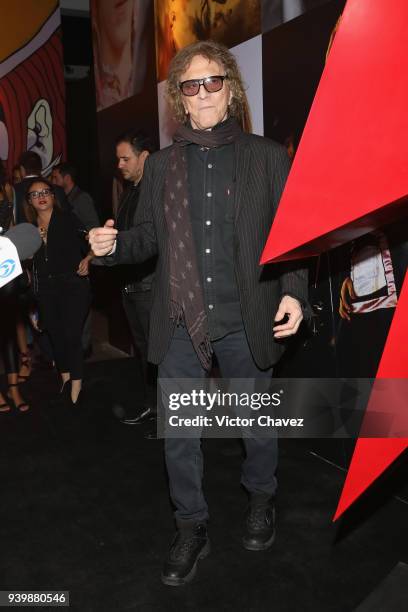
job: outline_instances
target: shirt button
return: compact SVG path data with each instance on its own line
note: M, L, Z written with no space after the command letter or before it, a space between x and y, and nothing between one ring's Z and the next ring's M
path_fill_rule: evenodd
M213 166L210 162L207 167L210 169L214 168L213 167Z
M205 253L208 254L212 253L211 252L211 249L207 248L206 250L205 248Z
M211 310L215 307L211 304L209 304L208 308Z
M209 191L206 195L208 196L206 197L210 197L208 198L212 197L212 193L210 192Z
M209 284L210 283L212 282L212 278L211 277L207 277L206 280Z
M206 220L206 225L209 226L211 225L211 220Z

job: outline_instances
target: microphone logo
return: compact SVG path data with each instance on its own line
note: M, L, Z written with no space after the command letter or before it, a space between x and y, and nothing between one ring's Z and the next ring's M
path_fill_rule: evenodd
M0 263L0 278L6 278L11 275L14 271L16 266L16 264L15 260L11 259L7 259Z

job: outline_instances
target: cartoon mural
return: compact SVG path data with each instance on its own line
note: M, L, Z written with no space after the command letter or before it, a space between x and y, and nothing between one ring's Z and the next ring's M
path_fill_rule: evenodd
M48 175L52 169L65 156L65 99L62 45L60 27L60 13L58 3L54 0L43 0L40 7L36 2L26 2L24 20L21 14L21 8L17 3L7 8L7 19L3 19L0 28L0 158L4 161L9 177L21 153L26 150L32 150L39 154L42 160L43 174Z

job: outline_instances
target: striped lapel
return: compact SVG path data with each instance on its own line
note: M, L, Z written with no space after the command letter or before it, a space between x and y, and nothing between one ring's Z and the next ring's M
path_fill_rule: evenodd
M166 180L167 167L171 149L171 147L168 147L164 156L164 154L157 160L157 164L155 176L155 180L153 186L153 201L159 203L159 205L163 210L164 215L164 192Z
M238 139L235 146L236 164L236 181L235 204L235 224L237 221L241 210L246 201L245 195L247 183L248 183L248 176L251 154L250 148L243 134L243 136Z

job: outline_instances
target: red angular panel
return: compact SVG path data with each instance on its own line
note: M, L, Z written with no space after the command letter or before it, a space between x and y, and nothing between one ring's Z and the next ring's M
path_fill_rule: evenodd
M385 412L393 411L395 420L393 430L398 431L400 425L401 429L406 430L407 416L407 394L400 391L405 387L408 376L408 344L406 340L408 336L408 277L406 277L384 350L377 374L377 380L386 379L390 381L384 394L384 405L380 406L378 401L373 392L367 410L368 419L370 412L381 409ZM357 442L344 486L334 518L336 520L408 446L408 438L360 438ZM397 379L405 379L403 384L398 390L398 383ZM397 386L397 393L392 394L392 388Z
M348 0L313 104L283 196L260 263L317 254L361 235L408 212L408 200L402 200L408 193L408 45L407 41L408 5L407 0Z
M357 442L345 484L338 505L333 521L337 520L368 487L389 467L408 446L408 441L403 439L397 439L393 438L387 439L360 438Z

